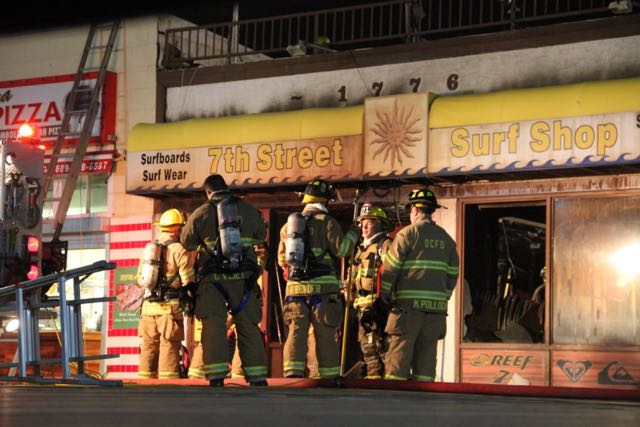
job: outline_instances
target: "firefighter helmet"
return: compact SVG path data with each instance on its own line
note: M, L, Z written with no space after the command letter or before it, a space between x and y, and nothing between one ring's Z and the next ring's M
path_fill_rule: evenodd
M180 226L184 225L186 221L184 215L178 210L173 208L166 211L162 214L160 219L159 224L162 228L167 228L175 226Z
M221 193L228 192L228 186L225 180L221 175L217 174L210 174L205 180L203 186L206 191L211 193L211 195L215 195Z
M317 179L310 182L305 189L304 193L304 197L302 201L303 204L310 203L326 203L324 202L335 200L336 196L335 188L328 181Z
M412 190L409 194L408 203L405 204L405 208L412 206L436 209L441 208L446 208L438 203L435 195L432 191L427 188L420 188L422 189Z
M392 225L388 218L386 212L381 208L370 203L366 203L361 207L360 214L357 218L357 221L360 222L364 219L375 219L380 220L383 226L389 227Z

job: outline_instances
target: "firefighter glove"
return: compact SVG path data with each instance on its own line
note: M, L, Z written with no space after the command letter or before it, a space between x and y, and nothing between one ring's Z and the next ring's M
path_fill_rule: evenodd
M360 312L359 320L361 325L367 333L369 333L376 328L376 318L375 314L373 310L368 308Z
M392 306L390 302L385 298L377 298L373 303L373 307L372 307L374 312L381 315L387 315L390 310Z
M358 242L361 238L362 233L360 225L357 221L354 221L349 227L348 231L347 232L348 236L350 234L354 239L355 237L355 242Z
M196 296L197 286L195 283L191 282L184 286L179 289L179 299L180 307L183 313L188 316L193 316L195 311Z

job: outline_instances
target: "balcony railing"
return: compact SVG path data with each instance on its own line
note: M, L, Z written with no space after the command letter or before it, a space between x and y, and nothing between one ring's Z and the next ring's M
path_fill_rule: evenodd
M199 26L167 29L163 66L168 69L217 63L252 61L295 55L321 53L339 50L346 50L402 43L410 43L459 35L501 31L547 24L607 16L617 13L633 13L632 2L600 0L395 0L365 5Z

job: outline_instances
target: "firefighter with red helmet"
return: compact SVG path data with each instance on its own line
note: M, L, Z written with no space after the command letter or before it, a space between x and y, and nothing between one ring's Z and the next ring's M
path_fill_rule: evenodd
M427 188L410 191L407 207L410 211L411 224L398 232L384 259L383 266L382 287L383 295L391 301L393 305L389 315L385 331L390 337L389 347L385 360L385 379L402 380L408 379L411 371L415 381L433 381L435 377L437 340L444 338L446 331L446 318L448 301L457 283L459 267L459 259L455 242L444 229L434 223L432 215L435 210L444 206L439 205L433 192Z
M195 280L192 258L179 241L180 232L185 222L185 216L176 209L169 209L162 214L159 223L162 231L157 240L147 244L140 260L137 276L139 285L144 288L144 297L138 331L141 338L138 377L143 378L151 378L170 379L179 378L179 366L181 342L184 338L183 323L183 315L179 304L180 288L194 282Z
M329 213L327 207L328 202L335 199L336 194L333 185L321 179L316 179L307 184L302 201L304 207L301 213L297 212L290 214L280 233L280 241L278 251L278 263L285 270L286 288L286 299L284 309L284 319L289 329L283 352L283 366L285 378L303 377L305 373L308 345L308 331L312 324L315 339L319 374L321 378L335 378L340 374L339 345L337 332L342 320L342 303L339 293L343 286L337 276L334 261L347 254L359 238L358 233L354 228L344 235L340 225Z
M388 234L393 228L384 209L366 202L360 210L360 214L357 219L362 231L362 238L355 253L351 280L354 297L353 307L357 310L359 323L358 338L366 366L366 379L380 379L384 374L384 368L383 357L386 347L384 330L389 307L380 300L380 276L382 268L382 261L392 241Z

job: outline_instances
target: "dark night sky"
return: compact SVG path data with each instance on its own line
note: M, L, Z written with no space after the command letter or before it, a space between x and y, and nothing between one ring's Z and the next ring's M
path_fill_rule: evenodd
M125 18L157 13L167 13L177 15L197 24L231 21L234 0L172 0L157 0L152 3L133 0L101 0L96 1L64 0L57 2L49 0L32 8L25 8L25 2L10 1L0 9L0 33L12 33L83 24L93 21L104 21L115 18ZM367 3L373 3L377 1L355 0L238 0L240 19L245 19L325 9Z

